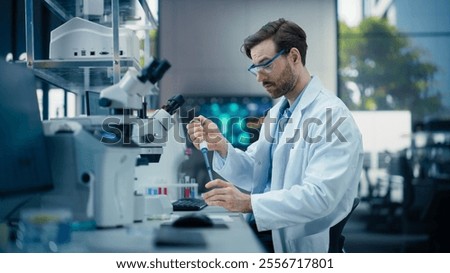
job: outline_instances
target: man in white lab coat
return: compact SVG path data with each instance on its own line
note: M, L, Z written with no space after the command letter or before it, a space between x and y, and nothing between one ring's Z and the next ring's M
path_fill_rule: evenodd
M302 28L290 21L280 19L264 25L259 31L244 40L243 50L254 64L248 69L274 99L281 98L275 106L270 109L262 125L259 139L244 152L234 148L226 140L213 122L201 116L197 117L198 122L187 125L189 136L196 146L202 141L207 141L209 150L214 150L213 169L230 182L219 179L208 182L205 187L212 190L205 193L203 197L209 205L219 205L231 211L246 212L250 221L254 221L258 232L271 231L274 252L327 252L329 245L329 229L344 218L350 211L357 192L362 166L363 153L361 135L348 109L341 100L324 88L317 76L311 76L305 66L307 46L305 33Z

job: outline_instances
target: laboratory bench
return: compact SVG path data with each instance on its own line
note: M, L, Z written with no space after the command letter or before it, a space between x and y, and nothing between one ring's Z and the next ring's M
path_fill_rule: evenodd
M146 220L122 227L100 229L96 228L74 231L70 235L70 242L39 249L26 251L19 249L14 240L10 242L7 252L52 252L75 253L255 253L264 252L264 248L260 243L241 213L231 213L220 207L209 206L196 213L202 213L208 215L214 223L213 227L193 228L178 228L172 227L171 223L179 217L194 212L186 211L176 211L164 219Z

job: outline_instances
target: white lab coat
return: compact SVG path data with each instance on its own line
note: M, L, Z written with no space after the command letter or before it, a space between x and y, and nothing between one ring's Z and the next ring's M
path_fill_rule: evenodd
M264 193L268 177L271 144L270 137L274 136L275 122L279 109L285 98L281 99L268 113L261 129L259 139L244 152L229 145L228 154L225 160L215 153L213 161L214 168L220 175L240 188L252 192L251 201L256 224L259 231L272 230L274 248L276 252L310 252L323 253L328 251L329 237L329 228L340 221L350 212L357 190L362 168L363 152L361 134L348 109L341 100L331 93L326 91L317 77L313 77L304 92L284 131L274 152L273 159L271 190ZM334 125L342 135L329 133ZM321 137L321 141L307 141L306 135L315 140ZM340 118L344 119L343 123L338 122ZM327 121L327 117L333 118Z

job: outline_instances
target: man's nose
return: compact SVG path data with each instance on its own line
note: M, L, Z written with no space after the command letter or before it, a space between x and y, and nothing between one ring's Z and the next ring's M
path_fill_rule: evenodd
M257 72L256 75L257 82L263 82L263 81L265 78L263 74L264 73Z

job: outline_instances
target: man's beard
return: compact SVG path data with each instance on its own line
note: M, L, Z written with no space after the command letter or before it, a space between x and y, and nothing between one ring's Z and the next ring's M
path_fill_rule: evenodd
M278 82L277 85L274 84L270 82L263 82L263 85L267 83L269 83L276 87L273 91L269 92L272 97L272 98L276 99L287 94L292 91L296 84L297 80L297 79L289 65L287 65L281 74L280 79L276 82Z

